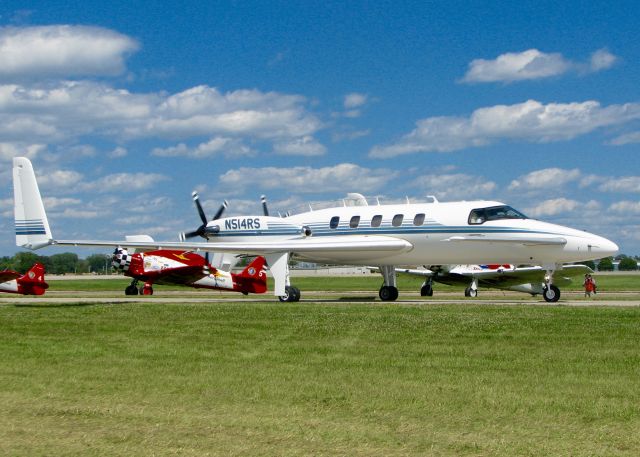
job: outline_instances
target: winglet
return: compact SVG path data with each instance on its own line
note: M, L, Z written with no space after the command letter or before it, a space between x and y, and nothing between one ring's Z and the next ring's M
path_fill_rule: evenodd
M14 157L13 162L14 202L14 210L16 237L16 245L22 247L34 250L52 244L52 236L33 168L29 159L24 157Z

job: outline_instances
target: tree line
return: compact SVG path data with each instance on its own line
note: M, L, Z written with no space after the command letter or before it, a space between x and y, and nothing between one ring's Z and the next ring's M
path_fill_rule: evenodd
M8 269L17 271L24 274L34 263L39 262L44 265L47 274L72 274L93 273L104 274L112 272L111 261L111 255L103 254L93 254L84 259L79 258L77 254L71 253L62 253L49 256L41 256L31 252L19 252L10 257L8 256L0 257L0 270Z

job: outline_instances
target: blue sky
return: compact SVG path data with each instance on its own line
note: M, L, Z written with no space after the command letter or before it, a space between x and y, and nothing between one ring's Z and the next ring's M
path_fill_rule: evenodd
M613 239L627 255L640 255L640 50L637 38L638 2L237 2L3 1L0 11L0 255L14 254L11 157L24 154L33 160L56 238L111 239L138 232L167 240L200 224L189 194L197 188L210 216L224 198L230 201L229 214L260 212L259 195L267 194L272 210L283 210L311 201L334 199L351 192L391 197L435 195L441 200L492 199L506 202L533 217L588 230ZM42 254L59 252L49 247Z

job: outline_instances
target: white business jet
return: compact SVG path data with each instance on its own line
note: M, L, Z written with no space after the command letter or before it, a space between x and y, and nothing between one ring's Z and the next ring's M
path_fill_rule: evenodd
M547 290L553 283L553 273L561 264L601 258L613 255L618 251L618 246L605 238L583 231L531 219L503 203L492 201L478 201L410 203L387 205L368 200L359 194L350 194L337 206L317 210L313 209L283 218L261 215L206 219L195 194L194 198L203 223L197 230L183 235L179 242L110 240L56 240L52 235L31 163L26 157L14 158L14 183L16 242L18 246L35 249L50 245L73 246L116 246L143 249L176 249L265 256L274 280L274 294L282 301L299 301L301 292L290 284L288 263L291 256L311 262L354 265L378 265L385 281L378 294L383 301L395 300L398 296L395 267L402 266L484 263L538 264L548 271ZM204 243L186 240L196 236L204 238Z

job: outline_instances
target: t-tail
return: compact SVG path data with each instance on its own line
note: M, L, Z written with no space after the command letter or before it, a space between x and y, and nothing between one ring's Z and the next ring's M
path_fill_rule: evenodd
M267 276L265 270L264 272L265 261L264 257L259 256L254 259L241 273L235 276L234 281L239 291L245 294L250 293L265 293L267 290Z
M34 250L51 244L52 236L33 168L30 160L24 157L15 157L13 161L14 210L16 237L16 245L22 247Z
M43 264L39 263L35 263L23 276L17 279L18 288L18 292L27 295L43 295L49 286L45 281L45 268Z

